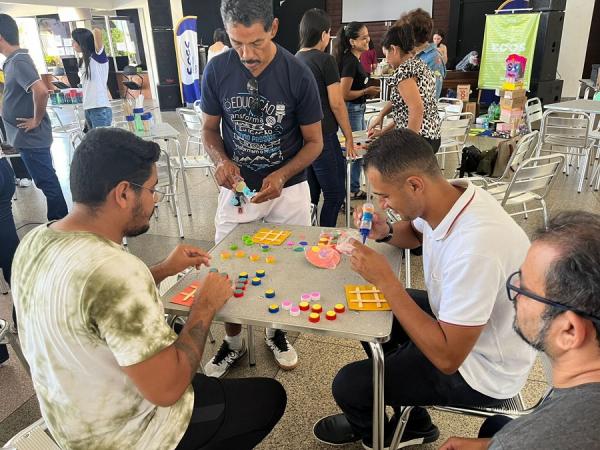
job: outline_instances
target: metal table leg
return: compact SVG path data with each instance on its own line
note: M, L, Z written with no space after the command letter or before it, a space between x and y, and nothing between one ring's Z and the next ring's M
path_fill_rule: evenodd
M380 343L369 343L371 349L373 365L373 432L373 450L382 450L384 447L384 415L385 411L384 394L384 359L383 350Z
M251 366L255 366L256 362L255 355L255 342L254 335L253 326L249 325L247 327L248 349L248 353L249 365Z
M353 160L347 156L346 159L346 227L349 228L350 226L350 220L351 212L350 214L351 206L350 202L351 200L351 167Z

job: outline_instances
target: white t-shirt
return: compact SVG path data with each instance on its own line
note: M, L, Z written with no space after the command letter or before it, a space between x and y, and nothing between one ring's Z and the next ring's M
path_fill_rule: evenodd
M220 49L221 50L215 51L212 50L212 46L209 48L207 56L207 62L209 61L215 56L219 54L223 53L229 49L230 48L226 45L222 45L224 46Z
M507 295L505 283L510 274L518 270L525 258L529 245L529 240L525 233L490 194L468 182L454 180L453 184L467 188L442 221L434 230L422 219L413 220L414 229L423 233L423 263L425 279L431 309L439 321L462 326L485 326L473 349L459 368L459 372L472 388L490 397L504 399L515 396L526 382L527 376L537 353L519 337L513 329L514 307Z
M29 232L22 241L15 255L11 287L19 324L19 334L23 351L30 366L33 383L43 416L52 434L62 449L175 449L188 427L193 407L194 393L191 384L182 397L171 407L159 407L147 401L121 367L130 366L148 359L174 342L177 337L165 322L163 308L152 275L144 263L115 244L92 233L56 231L43 225Z
M80 69L79 74L83 90L83 106L84 110L110 106L110 101L108 96L107 83L109 68L108 58L103 47L99 52L95 52L91 54L89 65L90 75L89 80L85 74L85 65L83 64Z

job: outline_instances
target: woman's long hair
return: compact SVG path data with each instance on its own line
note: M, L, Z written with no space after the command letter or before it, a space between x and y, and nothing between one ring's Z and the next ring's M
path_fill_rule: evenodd
M300 48L312 48L320 42L323 32L329 31L331 27L331 20L325 11L317 8L313 8L305 12L301 20L299 28Z
M351 22L344 26L340 27L336 40L336 43L334 51L334 56L338 64L341 65L344 54L350 51L352 47L350 43L350 39L358 39L360 30L366 26L360 22Z
M85 71L84 75L87 79L91 79L90 66L90 59L93 52L95 52L95 44L94 37L93 33L89 30L84 28L75 28L72 33L72 39L80 46L83 57L79 62L79 68L83 64L85 67Z

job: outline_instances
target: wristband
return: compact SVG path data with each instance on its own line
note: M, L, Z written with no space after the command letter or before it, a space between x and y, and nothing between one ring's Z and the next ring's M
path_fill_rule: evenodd
M376 242L379 243L386 243L390 241L392 239L393 235L393 228L392 224L388 221L389 222L386 222L389 228L389 230L388 234L384 237L380 239L376 239Z

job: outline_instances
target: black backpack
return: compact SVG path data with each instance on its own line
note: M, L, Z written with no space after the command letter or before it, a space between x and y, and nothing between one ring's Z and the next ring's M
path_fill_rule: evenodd
M470 176L477 171L480 162L482 158L482 152L475 146L471 145L463 148L462 153L461 164L459 168L459 175L462 179L466 173L469 177Z

